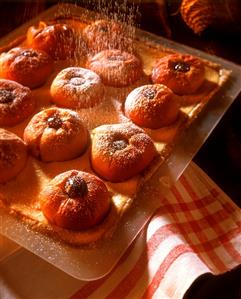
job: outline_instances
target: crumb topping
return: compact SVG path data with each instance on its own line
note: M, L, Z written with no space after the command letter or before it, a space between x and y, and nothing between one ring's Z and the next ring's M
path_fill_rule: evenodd
M49 128L53 128L57 130L58 129L62 127L62 123L63 123L60 117L56 112L55 114L54 114L50 117L47 119L47 124Z
M87 81L83 78L79 77L73 77L75 78L71 78L69 81L70 84L76 86L82 85Z
M114 54L111 55L106 58L110 61L123 61L124 59L123 55L119 54L116 55Z
M190 65L187 63L182 61L178 61L180 62L175 63L173 69L174 67L174 70L178 72L182 72L184 73L189 71L190 69Z
M142 94L148 99L154 99L156 94L156 90L155 90L152 88L148 88L144 90L143 90Z
M127 147L128 145L128 141L124 139L120 139L122 140L117 140L113 141L113 142L112 144L114 149L117 150L121 150Z
M70 198L82 197L86 194L88 190L86 182L84 179L77 175L74 176L69 178L66 182L64 188L65 192L67 193Z
M4 89L0 89L0 104L3 104L8 103L13 101L15 97L13 92L12 90Z
M99 31L102 32L107 33L109 30L109 26L108 28L107 24L101 24L98 28Z
M20 55L27 57L38 57L38 53L36 51L30 50L24 50Z

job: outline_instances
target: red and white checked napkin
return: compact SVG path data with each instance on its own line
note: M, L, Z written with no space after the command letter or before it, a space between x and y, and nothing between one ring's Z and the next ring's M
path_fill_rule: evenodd
M111 273L98 280L87 282L77 280L58 270L44 261L25 251L14 258L2 264L0 271L0 298L2 289L2 298L47 299L120 299L127 298L132 299L147 298L170 299L181 299L188 288L197 277L206 272L220 273L232 268L241 262L241 210L192 162L179 180L165 195L157 194L160 198L160 207L156 210L155 214L123 256Z
M136 298L145 298L180 299L196 277L206 272L220 273L232 268L241 262L241 211L195 164L191 163L179 180L163 198L160 193L160 206L151 220L125 254L112 272L101 279L83 284L79 290L70 299L99 298L111 299Z

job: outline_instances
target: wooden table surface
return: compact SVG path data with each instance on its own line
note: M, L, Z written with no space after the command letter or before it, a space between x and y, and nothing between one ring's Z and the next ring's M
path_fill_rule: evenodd
M241 207L241 123L240 119L241 113L241 93L236 99L225 115L195 157L194 160L233 200L237 204ZM185 24L178 13L173 15L173 4L177 5L178 0L171 1L172 7L170 7L170 1L145 1L141 6L135 7L134 11L137 11L136 20L142 29L164 36L167 34L164 25L168 26L169 32L173 40L216 55L234 62L241 65L241 33L231 29L229 32L218 31L210 28L200 36L194 34ZM46 1L40 0L10 0L2 0L0 3L0 37L6 34L50 6L58 2L55 0L50 0ZM165 7L168 18L165 20L169 23L163 23L163 14L160 14L160 6L155 2L166 3ZM87 5L85 0L77 2L82 6L94 8L93 1L87 1L93 3ZM103 0L98 0L102 3L106 2Z

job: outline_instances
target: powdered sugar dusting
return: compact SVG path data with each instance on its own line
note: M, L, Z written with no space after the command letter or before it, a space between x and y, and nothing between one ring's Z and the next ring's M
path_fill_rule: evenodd
M12 199L15 204L13 207L31 217L35 217L35 220L43 222L45 221L41 213L36 207L38 206L38 195L41 189L48 183L50 179L61 172L72 169L79 169L94 173L89 161L89 151L86 151L84 155L73 160L59 163L43 163L32 158L24 171L19 176L16 181L12 182L5 189L4 186L0 186L0 189L6 191L7 196ZM144 80L146 80L145 84L149 83L147 77L141 81L135 82L135 85L132 85L127 88L123 88L105 87L105 93L100 103L96 107L85 109L75 108L78 114L87 127L95 133L93 129L102 124L110 124L127 122L129 121L125 116L123 112L123 104L128 93L136 87L143 85ZM131 203L136 193L140 180L140 175L122 183L113 183L107 182L108 187L111 191L113 195L113 201L117 207L119 212L118 217L125 209L125 205L129 206L128 199ZM150 54L152 50L145 43L137 41L136 43L139 54L144 62L144 69L150 68L157 56L166 55L159 49L153 49L154 55ZM42 88L34 92L41 104L44 101L40 98L47 98L43 105L39 104L39 108L48 107L52 105L50 101L51 98L48 93L48 89L51 82L50 81ZM62 69L60 60L55 66L55 70ZM162 143L161 152L165 147L165 143ZM22 135L22 126L19 130L19 135ZM76 241L81 241L81 233ZM192 111L195 107L191 106L188 111ZM83 64L84 58L81 62L81 67ZM92 235L88 235L90 241ZM15 195L19 192L19 197ZM119 7L123 5L118 3ZM128 160L132 158L129 156ZM28 186L30 182L31 186ZM98 2L103 2L102 0Z
M89 108L94 106L98 104L102 99L104 92L104 87L99 76L92 71L84 68L76 67L69 67L64 69L59 73L57 75L51 85L51 94L55 103L68 108Z

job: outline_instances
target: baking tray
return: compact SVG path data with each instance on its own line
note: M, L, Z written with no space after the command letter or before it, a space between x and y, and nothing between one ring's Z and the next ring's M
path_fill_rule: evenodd
M137 38L181 52L192 54L221 65L221 67L232 71L231 75L223 87L218 91L199 116L185 132L176 145L169 158L160 168L149 182L147 182L139 192L131 208L126 213L121 220L112 238L108 239L102 241L97 248L85 249L75 248L55 241L32 230L25 224L5 212L0 210L0 232L5 236L13 240L19 244L77 279L86 280L94 280L102 277L111 271L125 251L149 219L153 213L161 204L159 194L164 195L166 188L179 178L195 154L208 137L225 112L234 100L241 90L241 67L225 60L185 46L140 30L136 31ZM74 5L65 4L54 6L41 14L36 18L25 24L9 34L0 41L0 45L4 45L9 42L18 37L31 25L36 23L41 20L53 19L54 16L57 17L59 12L68 12L68 15L86 15L86 10ZM94 13L88 11L88 18L95 17Z

